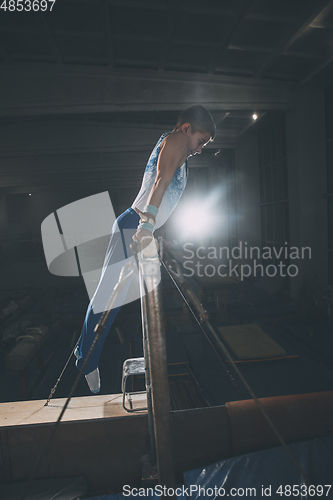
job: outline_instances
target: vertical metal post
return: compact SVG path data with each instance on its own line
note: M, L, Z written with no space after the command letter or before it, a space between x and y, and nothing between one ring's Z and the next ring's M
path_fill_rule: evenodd
M147 324L146 314L143 312L146 311L146 298L144 288L144 284L140 276L140 294L141 300L142 322L143 344L143 350L145 362L145 381L147 396L148 417L149 435L150 439L151 459L151 465L155 466L156 462L155 440L154 435L153 411L152 406L152 396L150 374L148 352Z
M147 328L148 361L152 391L152 405L157 465L160 485L175 489L175 478L172 452L171 433L170 399L167 368L166 345L165 339L160 282L161 281L160 264L156 246L156 242L153 238L148 246L145 238L141 245L141 251L138 255L140 276L141 290L145 292L145 297L140 300L143 306L142 314L144 318L143 323Z

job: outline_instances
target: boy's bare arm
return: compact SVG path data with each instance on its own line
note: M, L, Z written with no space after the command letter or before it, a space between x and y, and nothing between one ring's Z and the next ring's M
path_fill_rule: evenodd
M172 133L163 140L161 147L157 167L157 173L155 181L147 201L147 205L153 205L159 208L163 197L177 169L185 162L188 153L187 146L187 140L183 133ZM139 241L141 237L151 235L152 233L145 229L139 229L133 237L133 241ZM155 220L155 217L151 214L148 215Z
M159 208L163 197L177 169L185 162L187 155L187 142L183 133L173 133L166 137L161 146L161 148L157 166L157 173L155 181L147 201L147 205L153 205Z

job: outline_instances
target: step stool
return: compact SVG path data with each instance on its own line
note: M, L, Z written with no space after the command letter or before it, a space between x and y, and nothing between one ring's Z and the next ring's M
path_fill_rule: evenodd
M133 375L145 375L145 360L143 356L139 358L132 358L125 360L123 364L122 379L122 385L121 385L123 396L123 405L124 409L128 412L147 410L147 407L141 408L130 408L126 407L125 401L127 396L143 394L146 394L146 391L132 392L126 392L126 382L128 377ZM131 400L129 400L132 407Z

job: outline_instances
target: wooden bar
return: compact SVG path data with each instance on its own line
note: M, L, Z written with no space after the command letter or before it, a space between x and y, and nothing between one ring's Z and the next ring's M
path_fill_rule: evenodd
M87 481L90 496L121 492L124 485L140 488L142 477L141 462L144 455L149 455L150 449L147 412L127 413L122 406L122 394L81 397L72 399L36 478L84 477ZM171 412L171 438L177 484L182 482L183 472L208 465L232 456L255 451L279 444L264 421L254 402L247 400L228 403L224 406L194 409ZM53 399L48 407L44 407L44 400L0 404L0 483L10 483L27 480L32 472L66 399ZM327 392L259 399L288 443L333 434L333 391Z
M38 473L37 479L82 476L87 480L90 495L104 494L122 490L124 484L141 487L141 461L143 456L150 454L148 423L147 412L127 413L122 406L122 393L103 396L93 396L73 398L58 429L47 456ZM25 480L29 478L51 432L66 399L53 399L48 407L44 407L44 400L0 404L0 483L11 483ZM229 426L225 407L217 407L171 412L172 443L175 459L176 481L182 481L183 472L230 456L231 448Z
M38 472L36 479L45 478L74 477L83 476L87 480L90 494L99 494L111 492L121 488L125 484L141 484L141 459L144 454L149 454L149 442L146 412L128 414L122 407L122 393L103 396L93 396L73 398L55 435L46 458ZM9 483L27 480L30 476L41 453L66 400L62 399L53 399L46 408L44 400L7 403L0 404L0 483Z
M46 400L36 400L5 403L0 403L0 428L10 426L55 423L59 415L66 400L64 399L51 399L49 406L44 406ZM121 417L128 416L122 405L122 394L110 394L112 395L78 397L72 398L62 420L64 422L100 419L113 417Z

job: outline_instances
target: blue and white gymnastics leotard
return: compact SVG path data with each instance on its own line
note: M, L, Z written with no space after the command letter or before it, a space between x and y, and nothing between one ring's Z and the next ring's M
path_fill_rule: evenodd
M157 229L163 225L169 217L178 203L181 196L185 188L187 181L188 172L187 159L184 164L177 169L164 195L156 218L155 229ZM170 134L170 132L163 134L160 138L151 154L146 167L140 191L137 196L132 205L132 208L139 208L142 212L146 204L157 175L157 165L162 142L166 136Z
M118 217L113 226L100 280L93 297L88 307L80 338L77 345L76 354L77 358L76 365L80 370L88 353L95 336L94 331L96 325L99 321L103 312L95 313L93 308L98 304L97 310L101 310L100 303L107 305L107 300L119 279L119 272L109 272L112 265L112 270L116 268L115 264L120 262L132 255L129 245L132 243L132 237L136 232L140 216L135 212L134 207L138 208L143 211L156 178L158 161L162 140L172 132L167 132L160 137L151 154L146 166L141 187L139 192L131 207ZM177 169L163 197L156 219L155 228L161 227L169 217L176 206L185 188L188 174L187 158L185 163ZM104 332L100 338L84 371L85 376L97 368L102 348L105 340L115 318L121 306L114 308L109 316Z

